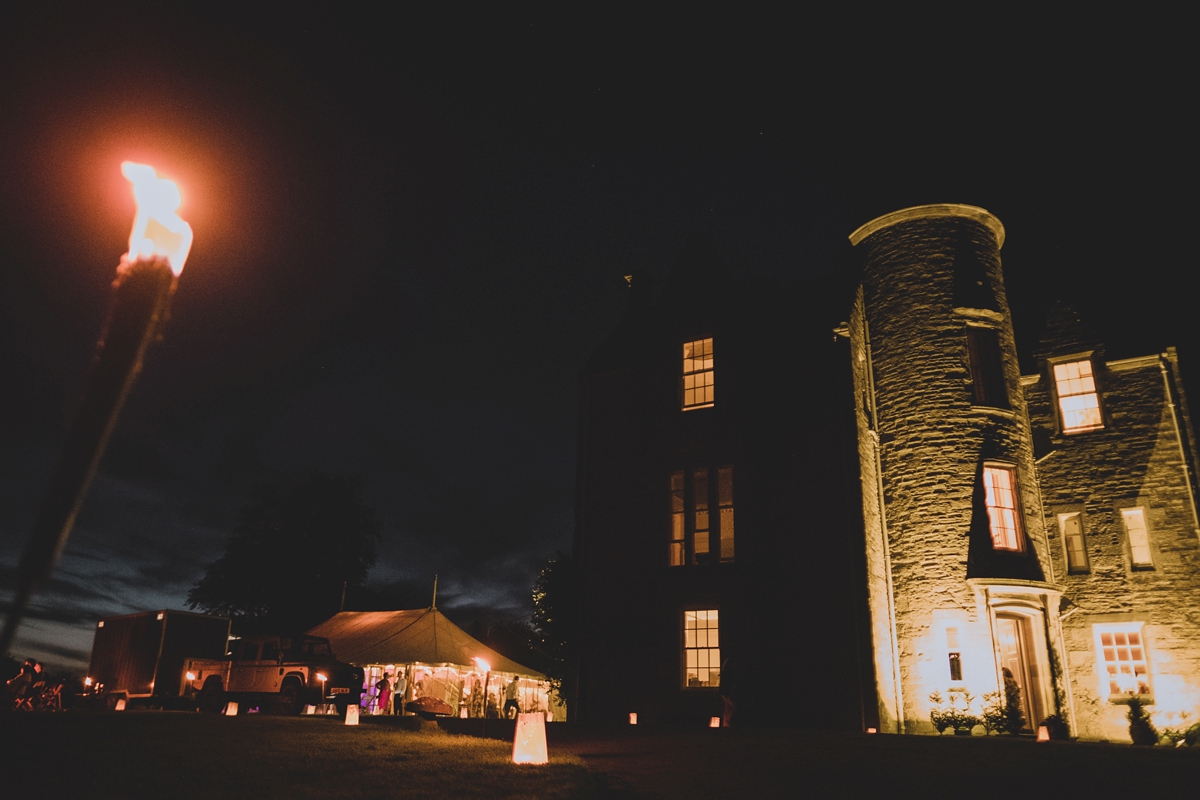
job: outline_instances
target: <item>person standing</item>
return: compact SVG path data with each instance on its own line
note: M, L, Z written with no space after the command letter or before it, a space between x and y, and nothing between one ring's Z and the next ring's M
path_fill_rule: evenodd
M510 707L513 711L512 719L521 712L518 700L519 694L519 680L515 675L512 680L507 686L505 694L505 701L503 711L503 717L510 718L509 713Z
M391 693L390 673L385 673L383 677L376 683L377 697L377 713L386 715L391 713L390 705Z

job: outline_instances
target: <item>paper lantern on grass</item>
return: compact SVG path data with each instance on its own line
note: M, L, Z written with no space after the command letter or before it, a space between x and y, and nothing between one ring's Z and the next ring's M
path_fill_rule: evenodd
M517 717L512 760L514 764L547 764L548 758L544 715L540 713L520 713Z
M1037 742L1045 742L1051 740L1048 731L1048 727L1043 725L1044 726L1039 726L1037 736Z
M126 708L126 698L117 698L114 708L117 711L124 711Z
M721 727L721 718L717 716L710 717L709 726L711 728L717 728Z
M314 715L316 711L316 706L312 704L306 704L303 711L304 715Z
M630 726L631 725L638 725L638 717L637 713L630 712L628 716Z
M236 716L238 713L238 703L234 701L228 701L225 706L222 713L226 716Z
M347 706L346 710L345 725L359 725L359 711L360 709L358 705L351 704Z

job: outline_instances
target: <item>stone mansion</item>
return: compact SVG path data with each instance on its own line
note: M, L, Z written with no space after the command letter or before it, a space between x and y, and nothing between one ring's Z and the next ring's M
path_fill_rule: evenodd
M981 698L1015 680L1029 727L1055 714L1080 738L1128 740L1125 704L1137 695L1161 727L1200 721L1200 523L1197 519L1195 441L1175 351L1109 361L1102 343L1066 304L1054 307L1035 352L1037 372L1021 376L1000 259L1005 233L1000 220L977 206L943 204L904 209L872 220L851 233L845 275L787 290L737 280L701 245L686 248L661 291L630 275L631 307L618 328L590 359L581 378L575 557L583 599L570 709L580 721L700 722L721 714L723 693L735 702L735 723L931 733L932 695Z

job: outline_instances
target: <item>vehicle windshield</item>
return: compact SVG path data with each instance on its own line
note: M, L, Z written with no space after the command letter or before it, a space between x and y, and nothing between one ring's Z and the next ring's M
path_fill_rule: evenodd
M331 656L330 643L324 639L312 637L298 637L290 640L285 640L285 657L291 659L301 659L314 656Z

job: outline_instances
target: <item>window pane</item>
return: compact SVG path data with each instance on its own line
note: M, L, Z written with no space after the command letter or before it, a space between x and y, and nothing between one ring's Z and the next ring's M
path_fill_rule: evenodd
M996 549L1021 550L1022 542L1015 488L1016 478L1014 469L1006 466L994 465L984 467L984 478L985 498L993 544Z
M1124 509L1122 513L1129 543L1132 563L1138 566L1150 566L1152 562L1144 514L1142 508Z
M684 409L712 405L714 398L714 366L712 338L683 343L682 374L682 404Z
M1144 648L1140 646L1141 638L1140 623L1130 623L1114 630L1110 629L1100 632L1097 638L1100 645L1098 653L1108 680L1110 696L1142 695L1150 693L1150 686Z
M967 340L968 358L972 384L973 402L978 405L1000 408L1008 408L1009 404L1003 372L1003 364L997 331L993 329L967 326Z
M1054 365L1055 387L1058 397L1063 432L1067 433L1088 431L1102 428L1103 424L1090 360Z
M684 644L684 685L689 688L714 687L718 685L720 660L719 639L717 624L717 610L707 610L684 612L685 639ZM695 635L689 637L689 632Z

